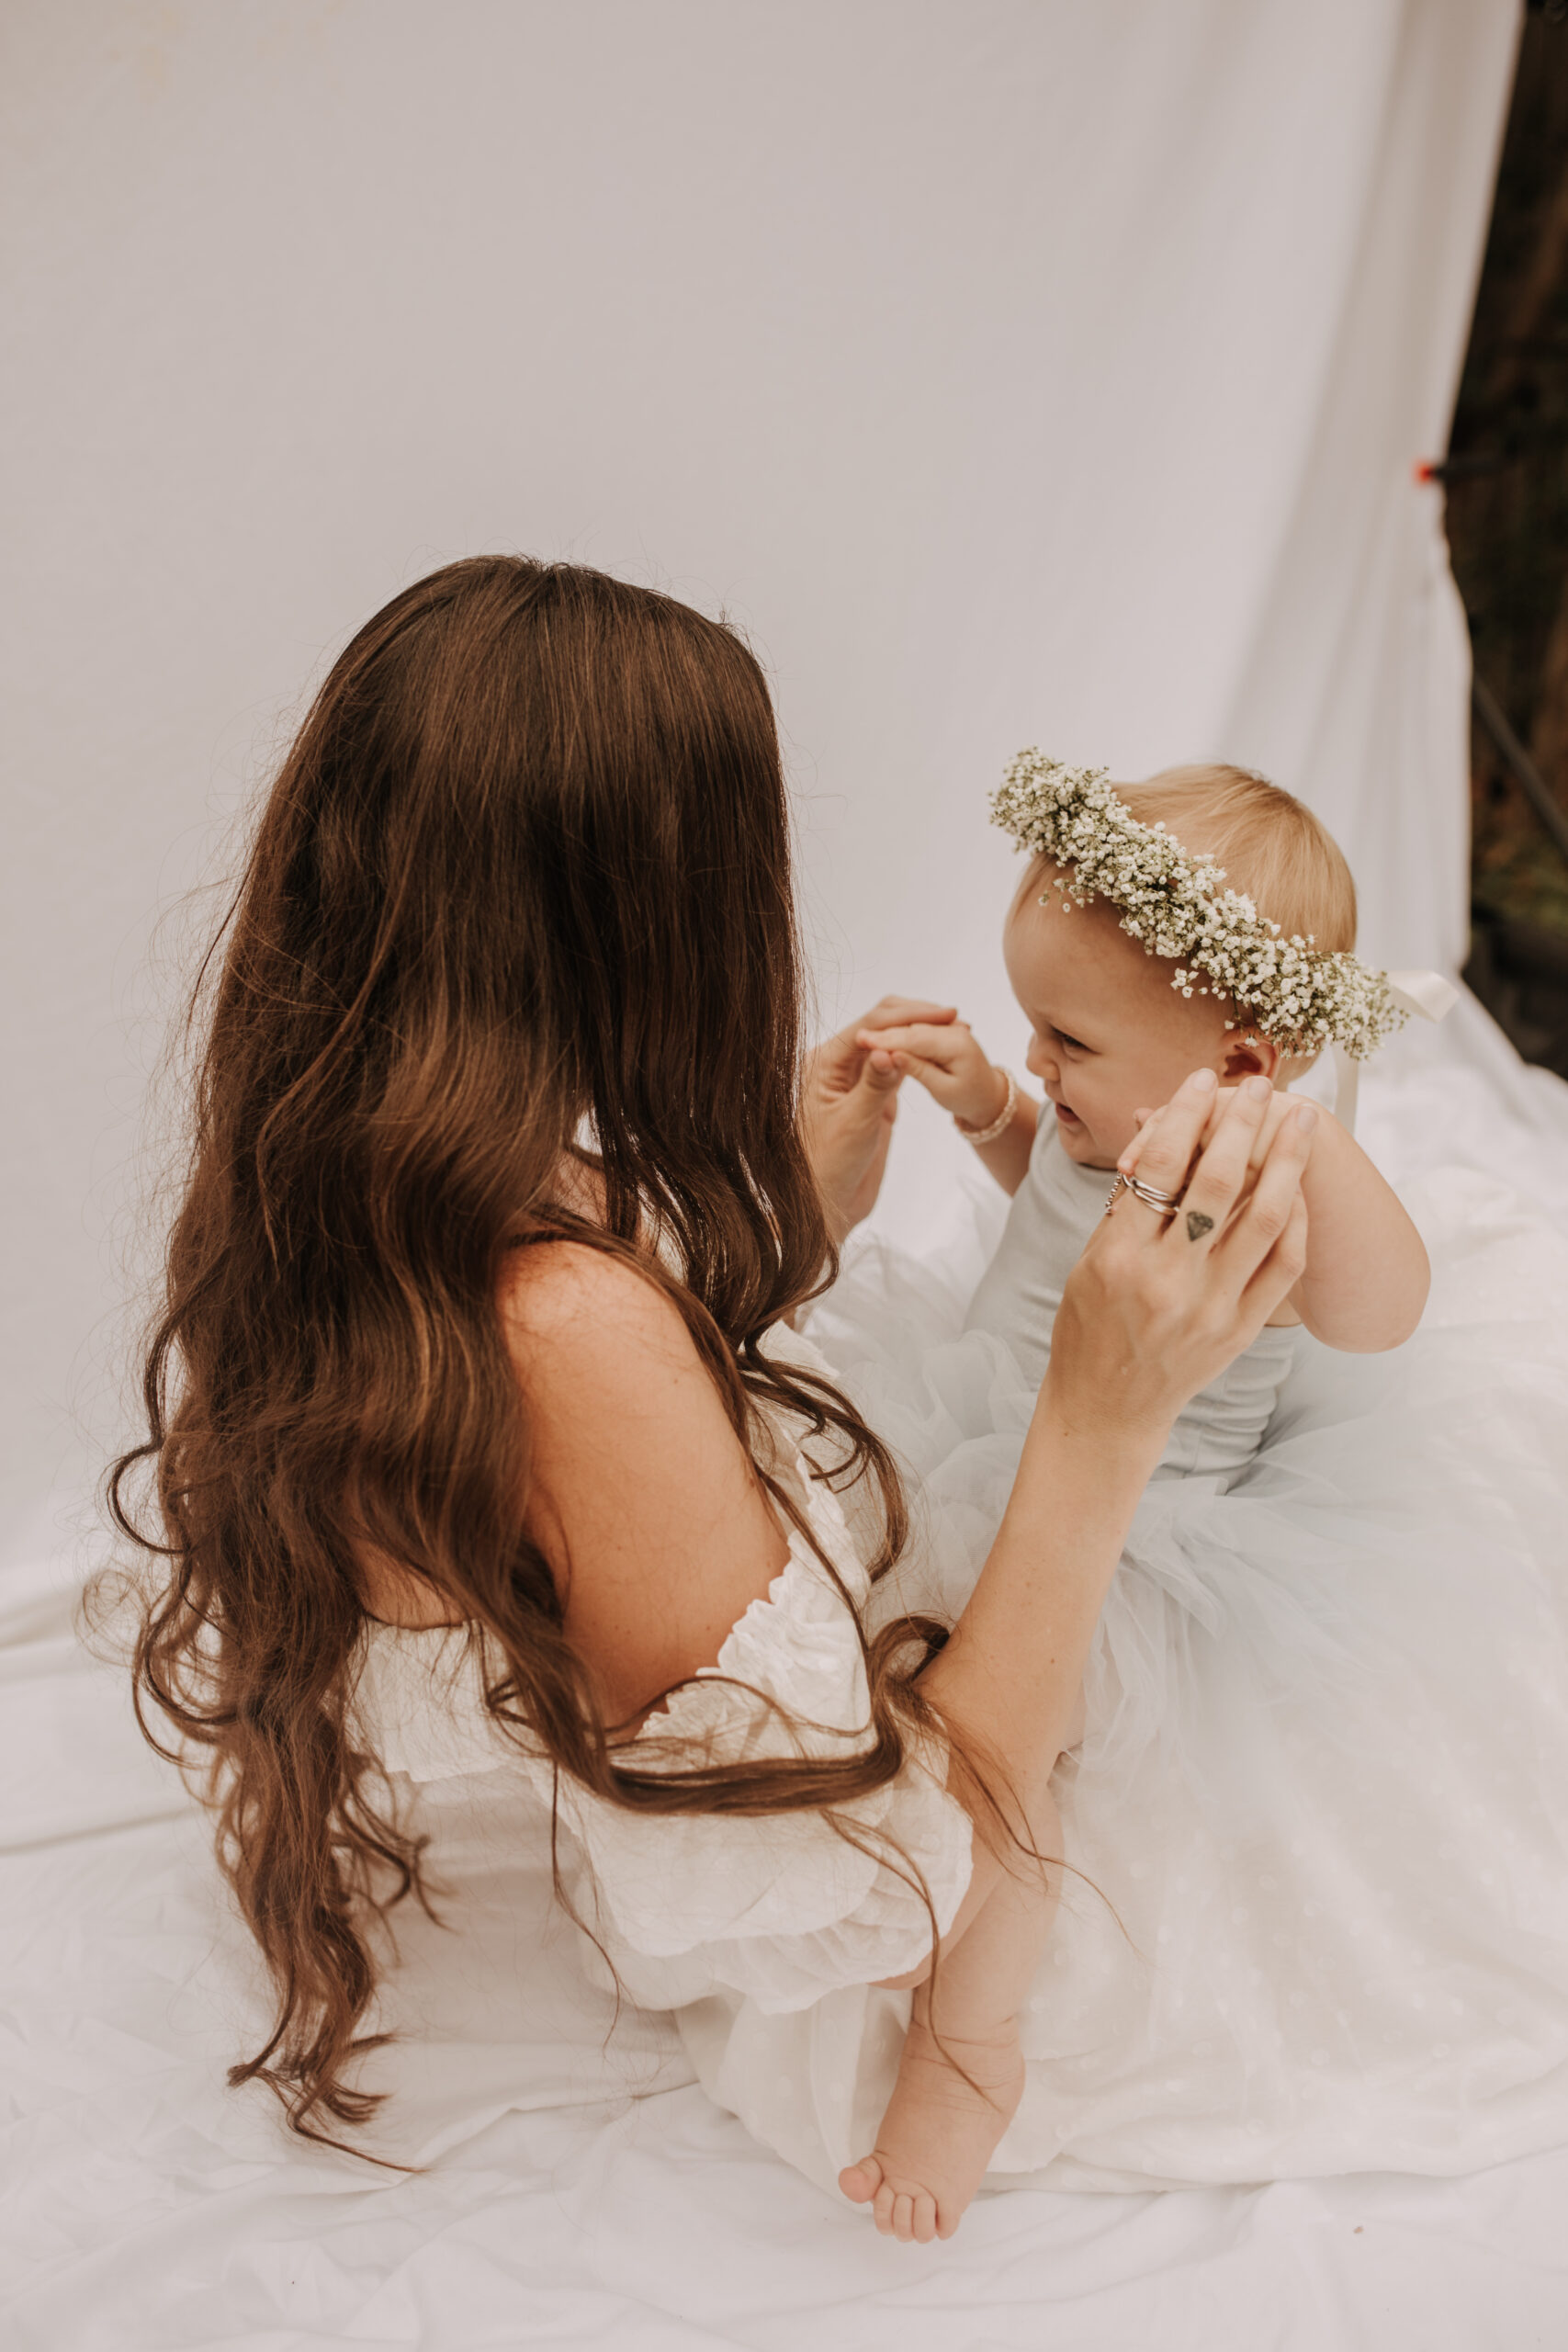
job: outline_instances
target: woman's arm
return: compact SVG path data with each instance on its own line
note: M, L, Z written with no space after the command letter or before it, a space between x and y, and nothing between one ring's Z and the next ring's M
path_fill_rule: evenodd
M1052 1354L1004 1519L968 1606L950 1640L921 1678L964 1750L996 1763L1010 1792L1010 1826L1023 1829L1068 1738L1094 1628L1139 1498L1182 1405L1252 1340L1300 1276L1306 1250L1306 1213L1300 1195L1317 1114L1303 1102L1279 1127L1252 1182L1253 1148L1268 1106L1242 1091L1232 1098L1184 1188L1193 1152L1214 1103L1214 1075L1201 1071L1186 1081L1145 1144L1138 1171L1146 1182L1182 1198L1178 1215L1166 1220L1128 1193L1100 1224L1070 1278L1055 1324ZM961 1934L1009 1862L987 1806L971 1803L978 1828L973 1881L953 1928ZM953 1792L964 1797L961 1768Z

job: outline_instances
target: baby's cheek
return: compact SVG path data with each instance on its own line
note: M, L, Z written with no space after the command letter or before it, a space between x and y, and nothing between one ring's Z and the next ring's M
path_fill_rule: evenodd
M1108 1091L1096 1123L1097 1128L1109 1148L1118 1154L1130 1143L1137 1128L1136 1113L1150 1099L1133 1086Z

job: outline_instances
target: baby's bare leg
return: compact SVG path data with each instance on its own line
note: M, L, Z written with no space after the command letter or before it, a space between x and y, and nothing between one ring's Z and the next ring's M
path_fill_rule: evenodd
M953 2235L1020 2101L1025 2076L1017 2025L1055 1908L1060 1873L1017 1857L1016 1873L1002 1878L957 1945L941 1958L932 1980L917 1990L897 2082L871 2154L841 2172L839 2185L851 2200L871 2204L879 2232L920 2242ZM1060 1853L1060 1822L1049 1801L1031 1806L1032 1837L1042 1853Z

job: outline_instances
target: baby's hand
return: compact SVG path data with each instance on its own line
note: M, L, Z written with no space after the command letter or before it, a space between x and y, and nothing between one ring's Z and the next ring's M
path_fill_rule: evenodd
M923 1085L942 1107L971 1127L985 1128L998 1115L1007 1098L1007 1080L989 1061L966 1023L946 1009L919 1019L898 1019L899 1001L886 999L856 1034L855 1044L869 1051L886 1053L894 1068Z

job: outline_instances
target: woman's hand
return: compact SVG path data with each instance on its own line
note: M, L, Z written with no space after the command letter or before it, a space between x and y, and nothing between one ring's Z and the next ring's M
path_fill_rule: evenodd
M1272 1086L1252 1144L1248 1169L1256 1175L1283 1120L1293 1114L1303 1099ZM1137 1172L1145 1141L1163 1114L1163 1106L1153 1109L1139 1108L1135 1114L1137 1131L1118 1159L1118 1170L1130 1176ZM1212 1107L1197 1143L1200 1150L1212 1140L1237 1088L1221 1083L1211 1099Z
M1073 1427L1107 1418L1123 1429L1168 1429L1183 1405L1249 1344L1301 1277L1306 1260L1306 1212L1301 1191L1317 1114L1303 1102L1278 1111L1267 1080L1248 1080L1216 1110L1217 1081L1212 1070L1193 1074L1137 1139L1135 1165L1140 1182L1179 1198L1175 1216L1166 1216L1125 1190L1094 1235L1069 1279L1055 1325L1047 1382L1055 1409Z
M1311 1230L1304 1270L1290 1298L1291 1310L1318 1340L1338 1350L1358 1352L1379 1351L1403 1344L1418 1326L1429 1290L1430 1266L1418 1231L1395 1193L1349 1134L1331 1114L1320 1113L1311 1160L1302 1186ZM1258 1173L1279 1131L1297 1112L1300 1099L1275 1088L1253 1140L1249 1169ZM1130 1175L1136 1170L1162 1114L1139 1113L1140 1127L1118 1165ZM1234 1091L1222 1087L1201 1142L1215 1134Z
M955 1009L913 1000L885 998L863 1019L855 1021L819 1045L807 1060L801 1109L805 1138L834 1240L839 1243L874 1207L886 1167L902 1074L890 1052L861 1042L862 1033L899 1024L952 1022Z

